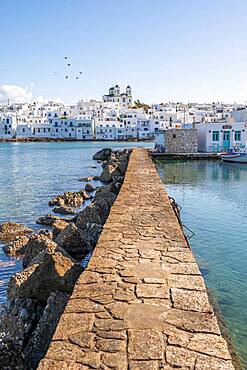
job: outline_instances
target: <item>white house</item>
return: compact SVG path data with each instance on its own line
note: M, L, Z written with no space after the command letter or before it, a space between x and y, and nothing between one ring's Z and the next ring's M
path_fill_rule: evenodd
M241 109L233 110L230 114L231 119L235 122L240 122L247 121L247 109L245 108L246 109Z
M52 125L52 136L58 138L70 139L79 140L92 140L94 136L94 124L92 119L88 118L84 118L80 117L76 118L63 117L57 118L55 117L49 120Z
M19 138L28 138L33 137L33 132L32 125L27 123L21 123L17 125L16 132L16 137Z
M247 122L241 122L231 124L224 122L213 122L211 123L202 123L195 126L198 130L198 150L202 152L218 152L225 151L229 149L236 149L243 150L246 148L247 132Z
M4 116L0 116L0 138L10 139L11 138L15 137L16 131L16 127L17 123L16 116L6 115L2 115Z

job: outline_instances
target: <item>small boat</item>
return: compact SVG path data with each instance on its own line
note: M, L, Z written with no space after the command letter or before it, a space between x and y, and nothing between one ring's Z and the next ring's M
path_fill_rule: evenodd
M230 151L227 153L222 153L220 156L221 160L225 162L243 163L247 163L247 153L245 152L236 152Z

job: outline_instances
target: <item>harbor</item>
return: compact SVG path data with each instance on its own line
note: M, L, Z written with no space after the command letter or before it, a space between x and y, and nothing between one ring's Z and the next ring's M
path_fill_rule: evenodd
M226 164L218 160L188 160L174 159L165 159L154 160L160 177L166 188L169 195L175 199L178 204L182 206L181 215L181 222L185 227L184 232L191 230L194 236L189 239L190 246L196 257L207 287L211 289L216 298L230 334L231 340L244 365L246 360L245 344L246 340L244 327L246 318L241 313L241 302L247 299L244 294L246 281L244 251L239 238L241 233L239 217L245 219L245 200L244 185L246 181L247 169L244 164ZM96 150L104 147L104 143L62 143L5 143L1 151L12 157L11 164L15 159L15 167L2 163L1 170L5 172L5 181L21 174L23 170L22 164L25 157L30 159L22 176L30 176L30 190L24 195L20 187L12 204L10 195L1 200L0 215L1 222L11 220L23 223L37 230L35 223L36 218L49 210L47 203L50 198L63 190L78 190L82 187L77 178L98 173L101 166L91 159ZM1 303L6 301L6 286L9 278L15 273L21 270L21 260L10 257L1 252L1 262L4 273L1 277ZM49 153L50 161L45 161L39 169L39 177L34 175L37 168L37 164L46 152ZM112 148L121 149L127 146L132 147L134 143L114 143ZM226 206L230 201L231 209L235 209L234 226L232 215L227 211ZM75 165L71 167L74 156L81 158L81 166ZM136 143L134 145L147 146L150 155L152 143ZM52 174L55 167L59 176L59 183ZM235 250L234 256L228 252L229 245ZM0 185L6 189L6 184L1 178ZM234 189L235 196L230 195L229 190ZM48 192L44 192L44 180L45 182ZM39 183L40 176L45 179ZM228 203L223 199L228 196ZM61 167L54 165L59 162ZM212 247L217 243L217 248ZM227 233L223 230L227 227ZM239 289L236 289L236 281Z
M212 1L150 0L101 1L57 0L13 0L1 2L1 22L0 95L0 370L247 370L247 133L246 50L247 22L247 2L243 0Z

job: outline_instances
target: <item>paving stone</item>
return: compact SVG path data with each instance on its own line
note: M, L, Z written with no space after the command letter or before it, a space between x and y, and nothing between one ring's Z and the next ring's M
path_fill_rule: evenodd
M196 290L205 291L205 285L202 277L200 276L192 275L177 275L171 274L168 278L168 283L169 287L174 288L179 288L188 289L192 290L192 289Z
M128 367L127 356L126 354L118 353L102 353L101 358L102 363L108 366L112 369L119 370L127 370Z
M167 279L157 278L145 278L143 279L144 283L151 284L163 284L167 285Z
M69 336L68 338L69 342L75 344L84 349L90 349L94 348L94 341L95 335L92 333L86 332L82 332L84 333L78 333L70 335Z
M168 345L166 351L166 359L169 364L174 367L180 368L182 367L190 369L194 369L196 358L196 354L183 348Z
M96 326L97 330L101 330L105 331L110 330L108 331L114 330L112 331L122 330L126 329L126 323L122 320L104 319L96 319L95 322L95 328Z
M90 369L86 366L77 362L73 361L59 361L46 359L45 362L43 359L39 365L39 369L44 370L86 370Z
M212 333L220 335L219 327L215 316L210 313L197 312L185 311L186 310L170 309L169 314L166 318L166 322L169 323L178 328L184 330L191 332L199 332Z
M131 359L142 360L148 360L163 359L165 346L164 339L162 333L157 330L152 329L148 330L129 330L128 333L129 342L128 343L128 352Z
M46 358L58 361L67 361L72 360L76 361L77 357L79 357L84 353L81 348L71 343L70 343L63 341L55 341L53 340L50 345L50 346L46 355Z
M124 320L128 328L139 329L158 329L162 331L164 324L164 318L169 309L168 307L161 305L155 305L149 304L142 303L138 304L132 304L128 305L124 313Z
M91 300L87 299L70 299L68 302L66 307L65 310L66 313L70 313L89 312L97 312L104 311L104 306Z
M196 333L198 334L193 334L187 346L189 349L212 356L221 358L226 360L230 360L231 358L227 348L226 341L221 337L216 335L203 333Z
M118 319L122 319L124 318L124 314L127 309L128 305L129 307L128 303L122 302L115 302L108 305L107 304L107 309L114 318Z
M196 361L195 370L234 370L234 368L231 362L232 361L228 361L220 359L214 358L207 356L199 356Z
M55 332L53 339L56 340L61 340L66 339L70 336L79 332L79 333L87 331L91 331L93 326L94 320L95 319L94 314L88 313L64 313L61 317L59 324Z
M198 266L195 262L193 263L186 263L180 262L182 263L175 263L171 264L167 263L162 263L162 269L172 274L179 274L196 275L200 275L200 272Z
M91 368L96 369L99 367L100 363L100 353L96 352L88 352L75 356L77 357L76 360L84 365L88 365Z
M96 348L100 351L107 352L126 352L126 342L123 340L108 338L97 338L96 341L96 345L95 343Z
M142 283L144 284L137 284L136 290L136 294L138 298L167 298L169 297L167 285L165 284L148 284Z
M98 337L112 339L119 339L128 341L127 340L127 336L126 331L97 331L96 329L95 334Z
M162 369L160 365L159 361L155 361L151 360L149 361L131 361L129 366L129 370L157 370Z
M204 312L212 312L212 308L209 304L207 295L203 292L202 292L191 290L172 288L171 291L171 297L173 304L174 307L177 308L191 311Z

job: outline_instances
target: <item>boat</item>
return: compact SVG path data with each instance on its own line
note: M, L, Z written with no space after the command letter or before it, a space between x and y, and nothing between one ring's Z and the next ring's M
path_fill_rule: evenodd
M220 156L221 160L225 162L242 163L247 163L247 153L245 152L235 152L230 150L226 153L219 154L221 155Z

